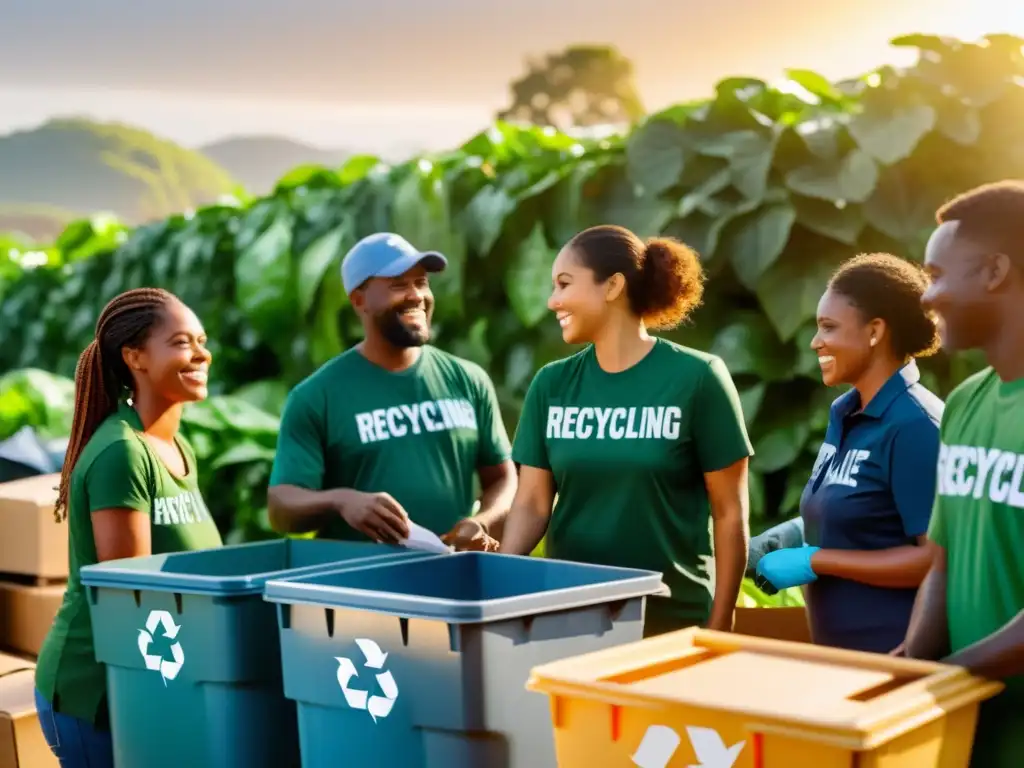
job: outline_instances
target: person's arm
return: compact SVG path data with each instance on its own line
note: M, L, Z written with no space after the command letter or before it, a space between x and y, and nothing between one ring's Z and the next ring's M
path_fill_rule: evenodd
M530 555L545 535L551 515L555 491L553 476L549 470L522 464L520 468L518 487L510 512L506 521L499 551L506 554Z
M927 546L927 532L935 495L939 446L939 427L929 420L923 419L901 426L894 436L890 450L890 482L893 501L907 536L917 543L874 551L822 549L814 553L810 564L816 574L837 577L875 586L893 588L913 588L921 585L931 566L932 552Z
M545 435L547 409L546 382L547 370L542 368L534 378L528 389L516 431L513 449L513 460L519 467L518 485L500 541L500 553L529 555L544 537L551 516L555 493L555 483L549 460Z
M503 462L495 465L480 467L478 471L481 484L480 509L473 517L490 537L500 541L503 535L505 523L515 497L518 482L514 464L509 458Z
M748 467L749 459L744 458L722 470L706 473L705 480L711 507L715 553L715 591L712 610L708 623L708 628L726 631L732 631L736 603L747 564L747 550L749 538L749 512Z
M919 589L915 600L906 636L902 648L902 655L910 658L935 661L947 655L950 650L946 597L946 550L936 540L930 540L927 545L932 557L931 567ZM934 524L929 536L935 538ZM938 504L935 514L939 514Z
M150 464L142 446L137 446L126 439L109 445L93 460L84 479L98 562L149 555L152 551L151 538L151 515Z
M478 476L481 484L480 509L473 518L482 525L489 536L500 541L504 524L516 492L517 478L515 466L511 459L511 445L501 412L496 391L490 379L481 368L476 373L478 385L478 394L476 407L479 438Z
M1024 674L1024 609L1015 615L1012 619L995 632L953 654L940 659L944 663L963 667L975 674L989 679L1002 680Z
M274 461L268 491L268 509L271 526L279 533L301 533L320 530L332 516L339 514L338 493L322 489L325 466L322 433L323 424L309 399L318 395L304 383L291 392L287 400L282 414Z
M748 559L745 577L754 578L759 560L767 553L780 549L805 546L803 517L796 517L779 524L750 539Z
M738 392L724 363L718 358L713 358L698 387L693 404L693 436L708 495L713 523L715 590L708 628L726 631L732 631L735 608L748 560L749 532L749 508L748 463L753 451L747 432Z

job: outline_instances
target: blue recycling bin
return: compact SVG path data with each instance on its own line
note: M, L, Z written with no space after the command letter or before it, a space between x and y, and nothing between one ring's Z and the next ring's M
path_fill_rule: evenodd
M272 577L424 557L426 553L371 543L285 539L199 551L157 555L106 562L81 569L81 580L86 587L98 661L105 664L115 763L120 768L297 768L300 764L295 704L283 696L275 609L261 598L265 582Z
M285 695L297 702L302 768L377 768L556 768L548 700L524 689L531 669L538 664L642 639L645 597L664 591L660 573L528 557L479 553L459 553L267 581L264 599L277 604Z

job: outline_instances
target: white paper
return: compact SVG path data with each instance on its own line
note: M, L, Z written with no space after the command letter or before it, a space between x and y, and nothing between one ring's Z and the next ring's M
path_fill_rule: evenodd
M411 549L421 550L439 553L452 553L452 548L442 542L440 538L429 530L409 520L409 525L410 533L408 539L400 542L401 545Z

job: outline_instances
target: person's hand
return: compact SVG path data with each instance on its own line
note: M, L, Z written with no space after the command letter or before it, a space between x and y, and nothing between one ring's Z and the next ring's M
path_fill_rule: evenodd
M766 554L759 560L756 571L759 583L762 579L777 590L781 590L810 583L816 580L817 576L811 565L811 557L821 548L808 546L794 548L780 549Z
M896 657L906 657L905 643L901 643L901 644L887 654Z
M409 516L403 508L393 497L386 493L367 493L346 489L339 494L338 501L339 513L348 525L378 542L395 544L409 537Z
M779 549L794 547L800 547L804 545L803 534L803 523L801 518L796 518L777 525L752 538L749 543L747 567L745 575L749 578L753 578L756 573L758 563L763 556Z
M497 552L499 548L499 542L490 536L480 522L470 517L459 521L450 531L440 537L443 543L453 547L457 551L470 551Z

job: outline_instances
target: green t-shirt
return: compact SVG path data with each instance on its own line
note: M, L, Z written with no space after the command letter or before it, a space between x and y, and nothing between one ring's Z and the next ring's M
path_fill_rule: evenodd
M990 367L967 379L949 395L941 425L936 500L928 536L947 551L947 615L952 651L956 652L990 635L1024 611L1024 571L1020 554L1024 549L1024 379L1003 383ZM1024 676L1007 680L1007 690L982 707L972 764L989 768L1024 765Z
M513 457L516 463L552 471L558 494L547 534L547 552L552 558L661 571L672 598L648 600L648 622L680 626L706 622L711 609L715 578L710 506L703 475L727 467L752 454L738 395L727 369L719 358L659 338L651 351L637 365L618 373L607 373L599 366L592 346L568 358L548 364L538 372L529 389L515 439Z
M36 669L36 685L58 712L96 723L105 717L106 671L95 659L92 628L86 594L80 579L79 568L98 562L90 515L99 510L120 508L136 510L151 515L152 554L197 550L222 546L222 539L198 489L196 458L190 445L181 436L177 439L188 469L185 478L173 476L140 433L143 427L136 411L124 403L117 412L102 422L83 450L72 473L68 509L69 549L69 578L62 605L41 648Z
M509 459L510 446L492 382L480 367L430 346L424 346L416 363L401 372L390 372L368 361L357 348L346 351L303 380L290 393L283 412L270 485L292 485L315 491L337 488L389 493L407 511L413 521L441 536L471 513L476 500L476 469L496 465ZM363 534L349 527L338 514L319 532L322 537L350 540L367 540Z

